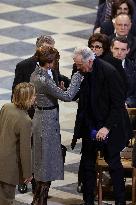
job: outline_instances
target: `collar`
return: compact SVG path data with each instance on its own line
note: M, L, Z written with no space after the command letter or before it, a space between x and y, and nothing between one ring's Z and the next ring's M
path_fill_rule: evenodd
M124 69L125 67L125 60L126 59L122 60L122 65Z

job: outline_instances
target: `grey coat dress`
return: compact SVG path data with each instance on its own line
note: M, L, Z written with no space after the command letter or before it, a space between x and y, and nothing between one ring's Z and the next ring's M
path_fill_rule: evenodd
M58 99L65 101L71 101L75 95L78 91L83 77L79 72L75 73L72 78L71 83L67 91L64 91L58 87L56 85L53 79L49 75L46 70L36 66L35 72L31 74L31 82L34 83L36 90L36 99L37 107L35 110L35 114L33 120L33 171L35 175L36 180L46 182L46 181L61 180L64 178L64 170L62 153L61 148L60 129L59 120ZM45 110L39 110L38 107L44 107ZM53 105L55 108L51 109Z

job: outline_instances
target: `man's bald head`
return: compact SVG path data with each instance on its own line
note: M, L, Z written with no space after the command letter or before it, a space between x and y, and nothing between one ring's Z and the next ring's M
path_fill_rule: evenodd
M131 28L131 24L132 25L130 16L129 16L126 14L122 14L118 15L115 19L115 23L114 25L116 32L116 34L119 36L127 36Z

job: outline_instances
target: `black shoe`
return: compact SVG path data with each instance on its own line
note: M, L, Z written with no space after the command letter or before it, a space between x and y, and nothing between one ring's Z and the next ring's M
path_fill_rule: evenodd
M19 184L18 187L18 191L21 193L26 193L27 191L27 185L25 184Z
M126 202L115 202L115 205L126 205Z

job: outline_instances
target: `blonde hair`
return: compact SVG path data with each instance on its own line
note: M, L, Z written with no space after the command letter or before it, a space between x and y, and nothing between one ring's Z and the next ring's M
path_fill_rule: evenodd
M13 102L16 106L18 108L24 110L28 110L31 106L31 102L32 98L35 94L35 88L33 84L32 83L28 83L24 82L19 84L14 88L13 97L12 103Z

